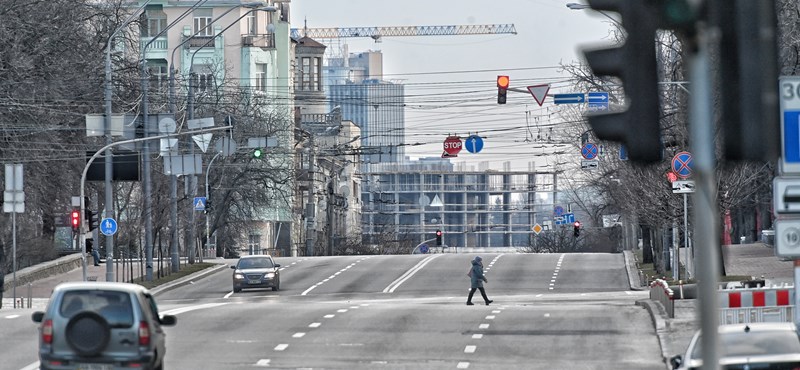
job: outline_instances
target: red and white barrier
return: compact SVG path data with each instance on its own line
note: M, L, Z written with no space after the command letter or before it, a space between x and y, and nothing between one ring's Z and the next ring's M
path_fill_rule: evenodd
M720 308L726 308L766 307L783 306L790 306L794 300L794 289L780 288L757 288L753 289L747 289L725 290L720 290Z

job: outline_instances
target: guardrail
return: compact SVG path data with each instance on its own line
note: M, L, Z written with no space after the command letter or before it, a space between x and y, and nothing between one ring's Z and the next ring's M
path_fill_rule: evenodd
M668 284L665 280L659 279L655 279L650 285L650 299L661 303L665 309L669 318L674 318L675 316L673 293L672 289L670 289Z

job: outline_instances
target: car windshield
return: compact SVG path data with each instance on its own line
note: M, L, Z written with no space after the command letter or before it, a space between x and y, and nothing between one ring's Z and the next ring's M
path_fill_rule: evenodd
M721 334L719 337L721 352L721 357L751 356L800 353L800 339L797 333L787 330L783 331L750 332L748 333L742 332ZM692 353L692 358L698 359L702 358L701 344L701 337L699 337L697 343Z
M271 259L266 257L260 257L256 258L248 258L240 260L238 264L238 269L251 269L266 268L270 268L274 267L273 263Z
M67 317L71 317L80 312L89 311L97 313L106 319L110 326L115 327L130 327L134 321L129 293L116 291L80 290L73 290L65 293L60 306L60 315Z

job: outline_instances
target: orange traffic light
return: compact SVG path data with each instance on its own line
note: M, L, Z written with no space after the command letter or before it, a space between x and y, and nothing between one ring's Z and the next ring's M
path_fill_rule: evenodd
M508 89L510 81L509 77L507 76L502 75L497 77L497 84L498 88L507 89Z
M508 76L501 76L503 75L497 77L498 94L498 98L497 103L500 104L506 104L507 90L509 86L510 80Z

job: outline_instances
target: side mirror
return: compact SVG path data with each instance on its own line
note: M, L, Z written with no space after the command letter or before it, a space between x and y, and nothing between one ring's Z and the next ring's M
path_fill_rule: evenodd
M230 268L232 269L236 269L236 266L235 265L231 265Z
M44 313L44 312L39 311L32 313L32 321L37 323L41 323L43 321Z
M276 264L273 265L277 268L281 267L281 265L276 263Z
M670 365L671 363L673 369L675 369L679 368L682 364L682 355L676 355L670 358Z
M176 316L172 315L163 315L159 320L160 324L166 326L172 326L176 325L177 320Z

